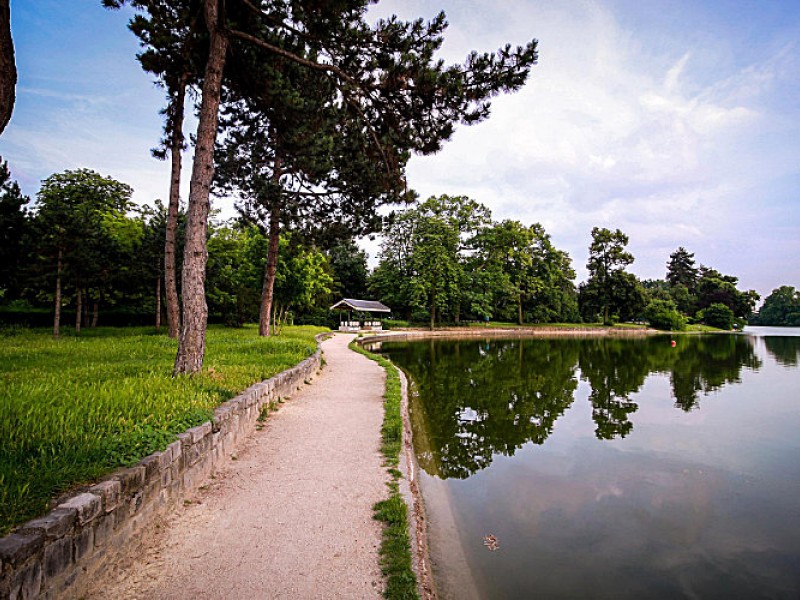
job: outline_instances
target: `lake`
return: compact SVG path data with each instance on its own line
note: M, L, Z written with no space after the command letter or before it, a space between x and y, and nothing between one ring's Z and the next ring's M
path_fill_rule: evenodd
M380 350L406 371L413 381L410 408L437 588L442 598L794 598L800 594L800 329L748 328L745 335L659 336L627 338L542 338L451 341L384 342Z

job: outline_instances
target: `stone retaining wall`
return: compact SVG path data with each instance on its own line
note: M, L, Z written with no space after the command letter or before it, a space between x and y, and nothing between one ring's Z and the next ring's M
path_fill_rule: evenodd
M288 370L254 385L216 409L212 420L178 435L178 439L163 451L152 454L133 467L116 471L99 483L74 495L43 517L28 522L0 540L0 599L19 600L33 598L77 598L95 575L99 575L115 553L133 538L158 515L168 510L201 484L223 458L231 454L244 439L254 431L263 406L288 396L316 374L321 367L321 353L318 349L315 354Z

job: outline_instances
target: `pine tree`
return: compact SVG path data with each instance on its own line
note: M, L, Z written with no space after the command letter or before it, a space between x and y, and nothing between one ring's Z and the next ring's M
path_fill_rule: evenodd
M204 20L209 32L208 57L206 62L189 200L183 271L183 326L174 373L194 373L201 369L204 355L207 312L204 296L205 249L210 189L214 171L213 150L217 131L223 74L229 50L251 45L267 54L285 57L332 83L349 128L361 130L371 138L386 174L401 182L405 165L412 152L427 154L437 151L452 134L457 123L473 124L489 117L491 97L501 92L515 90L523 85L537 57L536 40L514 50L508 45L494 53L471 53L463 64L447 66L432 55L440 48L447 24L443 12L427 24L422 20L403 22L394 17L371 26L365 20L368 1L321 3L315 2L252 2L248 0L204 0ZM286 38L298 42L304 51L297 54L280 42ZM149 1L144 8L148 11L157 0Z

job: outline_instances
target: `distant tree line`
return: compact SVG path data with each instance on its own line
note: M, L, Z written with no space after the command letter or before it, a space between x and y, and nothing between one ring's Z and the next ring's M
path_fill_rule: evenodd
M726 329L746 323L795 326L800 323L800 293L787 285L773 291L757 314L753 314L758 294L737 289L738 278L695 263L694 255L681 246L669 256L665 279L641 281L628 270L635 257L626 249L629 239L622 231L594 227L589 248L588 279L576 286L570 256L555 246L541 224L526 225L516 220L494 221L487 207L467 197L441 195L411 205L384 218L382 244L377 267L369 273L366 255L344 229L297 225L279 234L275 249L271 222L246 202L239 205L240 217L223 223L212 217L206 234L207 260L205 296L212 319L231 325L264 321L265 274L271 271L269 325L273 328L289 322L335 325L327 308L339 297L376 298L393 308L394 317L430 325L489 320L520 323L614 323L620 321L646 322L659 329L680 330L692 321ZM114 315L111 322L149 322L160 328L169 311L165 241L171 209L158 200L151 206L134 206L131 187L87 169L60 172L45 179L34 203L22 194L5 163L0 160L0 306L7 321L32 311L52 310L54 334L61 332L63 306L76 330L104 323L103 315ZM183 254L187 214L179 209L173 241L176 255Z
M29 321L45 310L51 317L56 336L66 323L62 322L62 309L68 309L74 330L106 323L151 323L158 329L165 319L164 248L168 210L158 199L153 206L139 207L130 202L131 187L87 169L57 173L45 179L34 203L21 193L5 162L0 162L0 304L4 320ZM367 280L366 255L350 240L334 240L331 246L322 247L296 233L281 235L274 293L276 308L271 321L279 326L289 320L330 325L327 307L338 294L364 295ZM212 319L231 325L258 322L263 278L269 241L266 229L241 217L224 223L212 220L208 233L207 301ZM176 237L177 252L182 253L186 218L185 212L179 210Z
M750 321L753 325L776 326L800 326L800 292L795 290L795 288L790 286L781 286L773 291L765 300L758 313L753 316Z
M569 254L556 248L540 223L525 225L517 220L492 221L489 208L465 197L437 196L392 216L385 231L379 264L370 278L370 291L406 319L433 325L444 322L456 323L467 320L492 320L525 323L579 322L612 324L621 321L645 321L658 329L681 330L691 321L726 329L745 324L759 297L754 291L737 290L738 279L702 265L697 268L693 255L681 247L670 256L665 280L640 280L627 269L635 259L626 249L629 239L623 231L594 227L589 248L588 279L576 287Z

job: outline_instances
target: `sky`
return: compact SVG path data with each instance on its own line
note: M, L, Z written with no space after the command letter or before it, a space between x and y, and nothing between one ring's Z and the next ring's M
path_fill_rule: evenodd
M508 42L518 46L535 37L539 42L539 60L523 90L494 99L491 118L481 124L460 128L437 155L411 158L407 182L423 199L435 194L465 195L490 207L494 218L542 223L557 247L570 253L579 281L584 279L592 227L620 228L631 238L628 248L636 259L630 270L643 279L664 277L669 254L681 245L695 254L696 261L740 278L740 288L757 290L764 297L781 284L800 288L800 0L663 0L383 0L371 10L370 17L431 18L444 9L450 24L440 56L449 63L462 61L470 50L492 51ZM130 12L103 10L99 0L12 0L11 15L19 75L16 106L10 123L0 139L0 153L25 192L34 197L43 178L66 169L90 168L130 184L139 204L168 196L169 165L149 155L161 137L164 94L136 62L137 41L126 27ZM218 198L214 206L231 215L231 202ZM365 242L374 266L378 242Z

